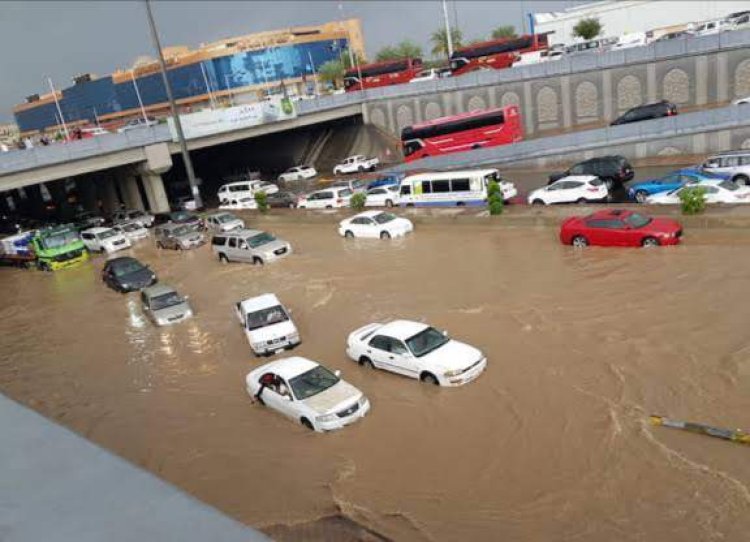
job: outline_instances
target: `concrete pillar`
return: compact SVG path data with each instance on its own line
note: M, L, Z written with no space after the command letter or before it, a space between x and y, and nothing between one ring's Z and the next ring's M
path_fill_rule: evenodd
M153 213L164 213L170 211L169 202L165 190L163 181L161 175L154 173L142 173L142 180L147 197L150 210Z
M612 86L612 74L611 70L605 70L602 72L601 93L601 100L603 104L603 116L605 121L609 122L614 119L613 109L614 101Z
M527 136L534 134L535 123L534 106L532 95L531 83L528 81L524 81L523 86L523 115L525 122L525 131Z
M570 85L570 76L562 76L560 80L561 90L561 102L563 125L566 129L572 127L572 105Z
M646 65L647 71L647 103L653 103L657 101L658 97L661 93L658 88L657 78L656 73L656 63L650 63Z
M708 57L705 55L695 57L695 105L705 105L708 101L708 81L709 77L708 66Z
M717 102L723 102L729 100L730 94L730 85L728 59L728 52L721 52L716 54L716 68L717 90Z
M79 203L81 204L86 211L99 212L98 201L96 190L95 180L91 177L84 176L76 178L76 185L77 191L80 197Z
M46 186L52 198L52 202L56 205L58 219L65 220L71 220L75 214L75 210L68 201L68 195L66 189L66 179L57 180L46 183Z
M414 123L422 123L423 121L422 116L422 112L421 101L418 97L413 99Z
M138 188L137 179L132 173L128 172L120 177L119 181L121 194L123 195L125 206L129 209L145 210L141 195Z
M109 176L98 180L96 188L97 188L98 198L102 203L104 212L109 214L113 213L119 209L121 205L115 186L115 180Z

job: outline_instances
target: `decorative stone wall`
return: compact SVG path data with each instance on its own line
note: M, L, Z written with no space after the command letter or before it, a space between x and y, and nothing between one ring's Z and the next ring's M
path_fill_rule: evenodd
M672 102L678 105L682 105L687 104L690 100L690 81L688 75L683 70L675 68L669 71L665 76L663 80L663 85L662 94L664 99Z
M575 92L575 116L578 123L590 122L596 120L599 116L599 92L597 86L590 81L584 81L577 86Z
M643 91L641 83L639 79L632 75L626 75L617 82L616 93L618 110L621 112L639 105L643 104Z

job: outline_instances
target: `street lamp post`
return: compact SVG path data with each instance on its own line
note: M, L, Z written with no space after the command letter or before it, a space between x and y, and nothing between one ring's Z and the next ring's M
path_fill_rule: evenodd
M448 53L449 60L453 54L453 47L452 38L449 20L446 0L442 0L442 5L445 24Z
M202 208L202 201L199 188L197 184L190 155L188 151L177 108L167 74L166 66L161 46L151 8L150 0L145 0L146 8L153 44L158 53L162 76L173 119L175 126L185 167L189 185L197 208Z

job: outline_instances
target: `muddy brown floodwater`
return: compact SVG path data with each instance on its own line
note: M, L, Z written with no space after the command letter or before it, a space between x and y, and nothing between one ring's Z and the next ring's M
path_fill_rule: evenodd
M270 229L293 243L295 255L264 267L217 263L207 246L192 252L157 252L147 241L131 253L154 267L161 279L190 295L197 317L175 327L157 330L143 317L136 294L120 295L104 287L98 278L102 256L79 268L53 274L5 269L0 274L4 302L1 311L0 391L153 472L234 517L283 539L299 539L297 526L339 514L372 530L340 537L455 541L479 540L672 541L746 540L750 529L750 450L742 446L646 424L651 413L731 427L750 427L750 282L750 233L688 230L683 246L660 249L575 249L557 244L556 230L445 223L420 226L410 238L387 242L340 239L333 224L295 224L288 220ZM323 362L367 393L373 409L363 421L332 434L314 434L249 401L244 389L243 376L257 364L231 309L237 299L272 291L292 310L304 342L294 353ZM482 349L490 359L487 371L476 381L459 389L439 389L384 372L366 372L344 356L345 337L355 326L400 317L427 321Z

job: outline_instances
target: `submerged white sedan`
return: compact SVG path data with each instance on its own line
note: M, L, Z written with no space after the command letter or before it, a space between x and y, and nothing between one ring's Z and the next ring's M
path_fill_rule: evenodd
M413 225L411 221L407 219L398 217L389 212L377 211L367 211L358 214L350 218L342 220L339 224L338 230L340 235L348 238L355 237L375 238L386 239L404 236L414 230Z
M248 393L263 405L312 430L319 432L339 429L360 419L368 413L370 408L369 401L360 390L340 378L339 371L333 372L314 361L301 357L289 357L260 366L246 375L246 388Z
M382 369L417 379L427 383L444 386L459 386L474 380L485 370L487 362L485 355L479 350L471 346L449 338L447 334L423 323L405 320L396 320L386 324L374 323L362 327L349 334L347 341L347 354L353 360L366 367Z
M647 197L645 203L650 204L659 204L676 205L681 203L680 194L685 190L700 188L704 190L706 203L710 204L715 203L750 203L750 187L746 186L738 186L736 183L729 180L705 180L698 183L687 185L668 192L660 193Z

